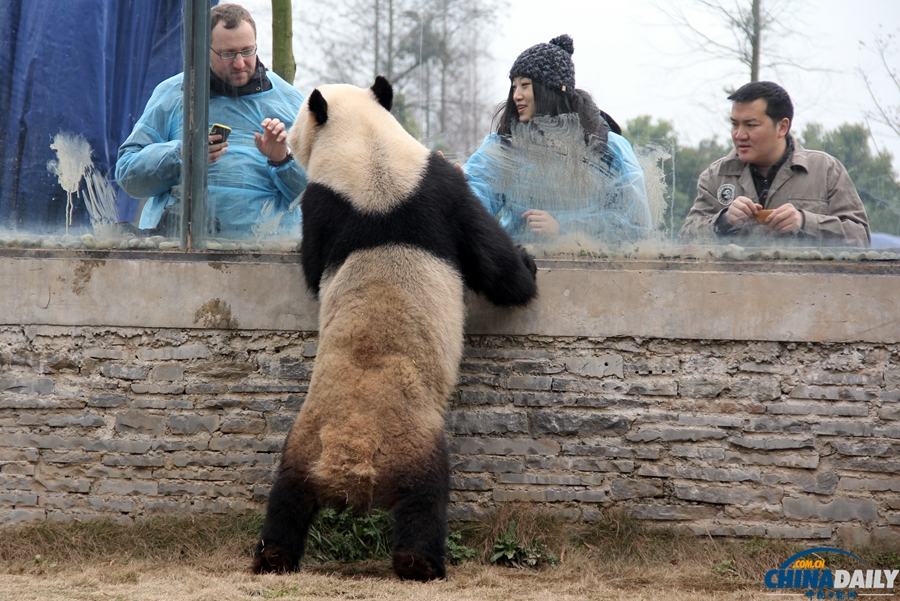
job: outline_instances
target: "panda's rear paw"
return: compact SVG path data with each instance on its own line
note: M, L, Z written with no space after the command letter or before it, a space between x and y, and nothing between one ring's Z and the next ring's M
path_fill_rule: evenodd
M251 568L253 572L258 574L265 573L284 573L297 570L298 566L298 562L293 560L279 545L260 541L257 546Z
M410 551L395 551L393 554L393 569L400 579L409 580L426 581L436 579L446 579L446 571L443 558L429 558Z

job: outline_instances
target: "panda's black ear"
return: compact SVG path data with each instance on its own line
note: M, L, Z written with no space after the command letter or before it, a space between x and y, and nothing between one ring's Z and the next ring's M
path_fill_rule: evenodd
M309 110L314 115L318 125L322 125L328 120L328 106L326 101L318 89L314 89L310 95L308 101Z
M391 111L393 98L393 91L392 86L386 78L380 75L378 75L371 89L379 103L388 111Z

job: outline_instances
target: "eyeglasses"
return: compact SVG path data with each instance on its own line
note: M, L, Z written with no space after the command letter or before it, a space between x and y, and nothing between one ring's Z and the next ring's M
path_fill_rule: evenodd
M239 53L242 57L247 58L255 55L257 50L256 46L239 51L230 51L218 52L210 48L211 51L215 54L221 59L227 61L234 60Z

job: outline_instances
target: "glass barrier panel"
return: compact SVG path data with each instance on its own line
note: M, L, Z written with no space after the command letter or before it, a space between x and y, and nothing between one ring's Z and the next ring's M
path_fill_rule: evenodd
M0 124L0 245L18 247L67 248L178 248L179 232L141 231L134 221L143 201L126 193L114 178L119 147L132 131L156 84L182 70L181 3L127 3L105 2L65 3L23 0L13 0L0 4Z
M394 115L415 138L464 167L474 192L516 241L538 256L585 258L622 257L688 257L722 259L896 260L900 254L900 186L891 154L871 151L866 127L848 124L829 132L814 124L792 133L799 147L828 153L842 163L863 205L847 227L830 222L830 235L774 234L765 223L749 222L734 232L713 225L714 210L705 222L688 217L697 199L697 180L711 163L731 152L731 141L704 140L695 147L678 146L675 136L641 141L611 133L606 140L585 134L574 116L538 117L527 124L515 124L508 136L491 135L496 104L475 94L499 70L479 52L457 53L453 64L423 42L429 22L422 3L410 2L411 10L394 15L380 12L377 2L341 31L342 63L320 60L335 29L317 28L316 23L345 23L328 1L310 1L307 12L294 11L294 46L300 48L297 77L288 83L272 71L271 0L243 0L257 24L249 42L226 48L211 38L209 123L215 144L227 132L225 152L210 152L205 215L191 225L192 248L216 251L289 252L298 250L302 223L299 202L307 177L295 161L265 156L258 144L267 120L277 119L289 129L305 96L319 83L339 81L371 86L373 62L380 71L395 74ZM12 247L172 250L182 248L181 162L184 6L182 0L160 3L60 3L49 0L9 0L0 4L0 193L0 245ZM447 42L466 50L488 42L496 27L476 19ZM372 46L391 32L423 43L395 47L395 54L379 53ZM803 207L815 222L834 214L827 198L804 199ZM728 186L714 186L710 198L724 208L731 199ZM223 86L234 70L246 70L247 81ZM473 15L450 12L440 17L452 21ZM79 35L59 36L59 31L79 31ZM441 74L452 73L450 87Z

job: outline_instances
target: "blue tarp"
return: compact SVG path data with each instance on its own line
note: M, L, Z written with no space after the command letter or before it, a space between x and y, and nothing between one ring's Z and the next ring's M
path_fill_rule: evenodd
M47 163L57 158L50 146L57 133L64 132L83 135L93 150L94 166L112 182L118 147L127 138L157 83L183 70L183 0L0 0L0 229L25 229L43 232L64 228L66 195L56 176L48 171ZM119 220L132 221L139 203L118 191L117 206ZM75 211L74 223L89 223L86 209L80 202Z

